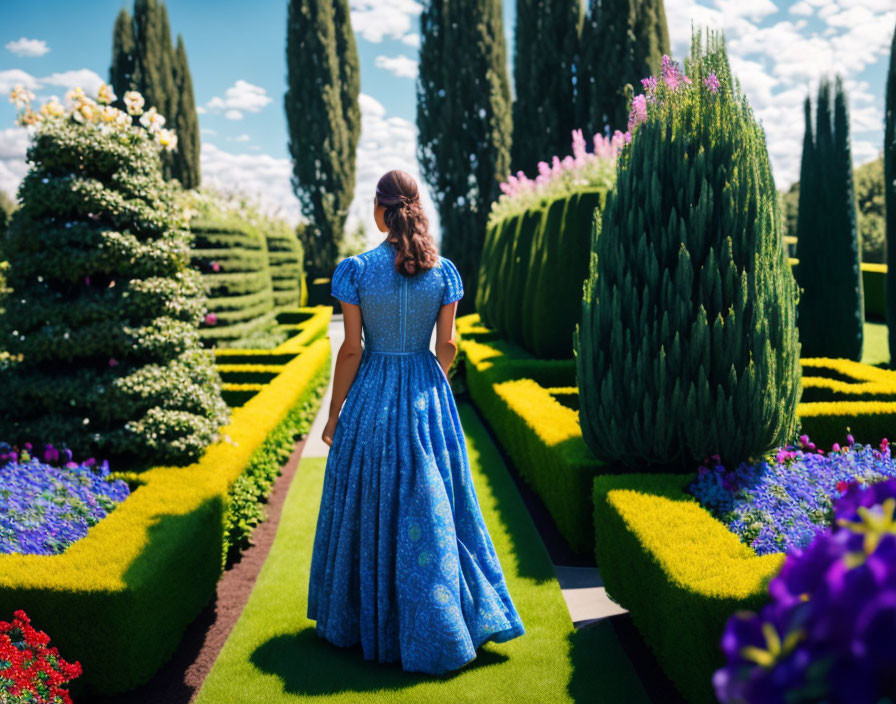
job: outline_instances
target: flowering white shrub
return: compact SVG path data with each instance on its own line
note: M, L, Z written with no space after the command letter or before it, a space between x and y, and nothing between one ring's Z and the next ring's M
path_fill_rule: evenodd
M52 121L70 119L78 123L96 125L101 132L139 130L133 123L132 116L140 116L139 122L153 138L156 144L167 151L174 151L178 145L175 130L164 128L165 118L152 107L143 112L144 98L138 91L128 91L123 98L128 111L123 111L110 104L117 98L111 87L104 83L99 87L96 101L87 96L81 87L75 87L65 95L70 104L67 109L55 97L46 102L36 111L30 107L36 95L21 84L17 84L10 93L10 100L20 111L15 122L28 128Z

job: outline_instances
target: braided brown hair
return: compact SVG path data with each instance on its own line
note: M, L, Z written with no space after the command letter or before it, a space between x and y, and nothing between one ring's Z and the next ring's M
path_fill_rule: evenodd
M428 219L423 209L418 187L412 176L404 171L395 169L388 172L381 177L376 187L376 202L385 208L384 221L389 230L386 240L397 248L395 267L398 272L405 276L411 276L434 267L438 261L438 254L435 242L429 232Z

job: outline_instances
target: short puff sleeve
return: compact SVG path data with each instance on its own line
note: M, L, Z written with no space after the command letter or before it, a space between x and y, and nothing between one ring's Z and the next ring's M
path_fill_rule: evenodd
M341 301L358 305L361 302L358 294L358 277L361 268L361 264L356 257L349 257L342 260L337 266L331 280L331 295Z
M442 298L442 305L448 304L458 300L463 297L464 291L461 277L454 263L449 259L441 257L441 266L443 270L443 277L446 284Z

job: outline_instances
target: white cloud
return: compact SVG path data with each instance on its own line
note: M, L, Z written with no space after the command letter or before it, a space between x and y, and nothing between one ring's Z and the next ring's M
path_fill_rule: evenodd
M19 56L26 57L37 57L42 56L50 51L45 40L30 39L23 36L17 40L8 42L5 46L7 50Z
M228 138L228 141L243 142L247 142L251 139L249 135L244 133L239 135L235 137Z
M384 106L372 96L362 93L359 98L362 115L362 127L358 150L355 198L350 208L348 228L352 228L360 221L365 226L369 246L377 245L385 235L377 230L373 216L372 198L379 178L390 169L400 169L409 173L417 182L433 236L438 242L440 228L437 214L426 183L420 175L416 155L417 129L415 124L402 118L388 115Z
M207 111L205 107L198 105L197 104L196 109L197 114L205 114Z
M267 212L280 215L295 225L302 219L299 204L292 191L290 180L292 169L290 160L286 158L278 158L265 154L233 154L225 151L207 141L203 141L200 154L200 164L204 184L215 186L228 190L241 192L256 197L261 205Z
M42 84L46 84L59 86L67 90L76 87L81 87L87 95L95 97L99 88L106 81L91 69L86 69L72 70L54 73L49 76L39 79Z
M673 54L678 59L688 53L692 20L695 27L708 26L723 30L732 67L764 129L777 187L784 188L798 178L804 127L802 105L807 94L815 98L819 78L842 74L848 92L852 132L862 136L861 140L853 138L853 157L857 164L877 155L870 137L880 142L882 126L882 87L872 92L867 82L853 79L888 55L896 16L893 0L801 0L787 8L781 2L775 6L765 0L665 0ZM822 21L808 23L804 17L814 15Z
M96 97L97 91L101 84L105 82L98 74L87 68L83 69L58 72L42 78L38 78L20 69L15 69L0 71L0 91L7 93L17 84L21 84L32 91L37 91L46 86L58 86L65 89L63 94L69 89L80 86L88 96Z
M415 48L419 48L421 43L420 35L416 32L412 32L401 37L400 41L407 45Z
M223 111L226 118L234 120L242 119L244 112L258 112L273 100L268 96L264 88L239 79L230 87L226 89L224 97L216 96L209 100L205 106L206 110L219 113Z
M409 35L413 18L419 16L423 8L422 4L413 0L351 0L350 4L352 25L354 32L361 35L365 40L376 43L381 42L384 37L401 38Z
M211 135L215 135L217 134L217 130L216 130L209 128L201 128L200 131L201 134Z
M0 92L7 96L17 83L22 85L33 92L40 88L40 82L30 74L20 69L12 69L8 70L0 71Z
M399 77L416 78L418 71L418 62L406 56L402 55L391 57L381 55L376 57L375 62L376 66L390 72Z
M27 172L26 151L30 141L26 127L15 126L0 130L0 189L14 198L20 182Z

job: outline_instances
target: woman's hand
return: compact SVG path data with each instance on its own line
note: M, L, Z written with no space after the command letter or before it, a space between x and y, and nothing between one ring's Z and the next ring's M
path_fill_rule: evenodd
M338 416L329 419L324 428L322 435L322 439L328 446L332 446L333 438L338 420Z

